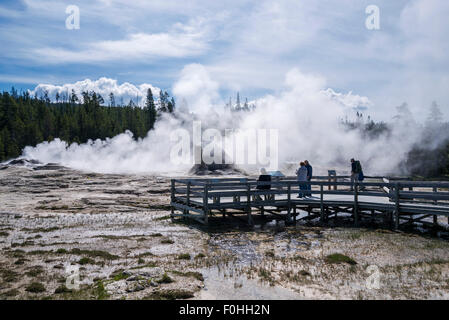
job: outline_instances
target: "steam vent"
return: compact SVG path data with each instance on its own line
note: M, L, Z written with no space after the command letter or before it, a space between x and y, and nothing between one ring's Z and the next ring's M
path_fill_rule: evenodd
M189 175L232 175L234 174L243 175L247 174L244 171L238 168L234 164L226 163L225 159L229 158L222 149L222 163L217 163L213 162L209 164L205 163L202 156L202 149L201 151L201 164L195 164L189 171ZM213 151L211 155L213 158Z

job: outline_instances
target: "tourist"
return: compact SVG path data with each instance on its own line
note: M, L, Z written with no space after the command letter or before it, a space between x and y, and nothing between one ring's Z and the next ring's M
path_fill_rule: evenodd
M307 169L304 162L301 162L300 164L300 168L296 171L297 177L297 179L299 183L299 194L297 198L303 198L306 194L307 187L303 182L307 181Z
M271 175L268 174L265 168L261 168L260 171L260 175L257 181L260 182L267 182L267 181L271 182ZM256 189L261 190L270 190L271 188L271 184L258 184L256 188Z
M307 180L309 183L312 179L312 171L313 169L308 160L305 160L304 163L307 170ZM306 186L308 191L306 192L306 196L309 197L313 196L312 195L311 190L311 184L309 184Z
M364 177L362 168L359 160L355 160L353 157L351 160L351 186L350 191L354 191L354 183L357 182L357 183L364 180ZM364 190L364 189L363 185L360 189L360 190Z

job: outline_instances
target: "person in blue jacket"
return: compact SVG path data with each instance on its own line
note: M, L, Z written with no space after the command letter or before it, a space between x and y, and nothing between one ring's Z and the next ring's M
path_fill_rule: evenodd
M297 198L302 198L306 196L307 191L307 187L305 183L303 182L307 181L307 169L304 162L301 162L300 164L300 168L297 169L296 172L298 182L299 186L299 193Z

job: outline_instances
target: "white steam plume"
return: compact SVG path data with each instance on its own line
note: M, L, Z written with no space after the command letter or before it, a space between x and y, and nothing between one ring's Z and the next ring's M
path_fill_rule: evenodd
M174 86L173 91L178 101L184 101L184 106L194 112L194 117L202 121L202 129L213 128L221 130L229 128L279 129L279 164L291 160L302 160L307 159L314 165L325 168L345 167L349 166L349 159L354 157L361 160L366 174L379 174L396 173L399 164L419 136L418 130L412 130L404 125L397 124L389 136L385 135L373 140L365 140L357 130L347 131L339 124L339 120L359 106L368 107L373 106L368 98L355 95L337 93L326 87L326 80L320 76L304 74L296 68L286 74L285 89L276 96L268 95L255 101L256 111L233 113L225 110L224 103L220 101L217 84L210 77L205 67L196 64L186 66ZM158 121L154 131L150 131L145 138L134 141L128 132L104 141L95 141L79 145L74 143L70 146L59 140L43 143L34 148L28 147L24 149L23 157L36 159L42 162L55 162L77 169L99 172L120 173L186 172L189 166L176 166L170 163L170 134L176 129L184 127L191 132L190 114L182 113L177 119L167 116Z

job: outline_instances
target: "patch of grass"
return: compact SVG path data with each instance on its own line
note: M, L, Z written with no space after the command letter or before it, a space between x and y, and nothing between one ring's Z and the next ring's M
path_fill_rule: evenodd
M357 263L357 262L351 258L347 256L340 253L336 253L326 256L325 260L326 262L331 264L340 263L346 263L352 265L358 264Z
M78 262L78 264L83 265L91 264L95 264L96 262L96 261L88 257L85 257L81 258Z
M62 205L60 206L53 206L49 209L54 210L67 210L69 209L68 205Z
M67 250L63 248L60 248L55 251L57 254L67 254L68 252Z
M185 290L179 289L171 289L169 290L160 290L152 292L151 294L144 297L144 299L155 300L171 300L182 299L186 299L194 297L194 296L193 292Z
M357 232L355 233L350 233L348 234L348 238L351 240L357 240L361 238L362 234L363 233Z
M97 236L92 237L95 238L102 238L110 240L125 240L132 239L136 237L140 237L143 235L131 235L125 236L127 235L122 236L116 235L99 235Z
M160 221L167 220L171 218L171 216L169 215L166 216L158 217L153 220ZM161 205L160 208L162 209L166 209L166 208L170 209L172 207L168 206Z
M5 231L0 231L0 235L1 237L5 237L9 236L9 233Z
M74 249L70 250L70 253L79 255L83 255L94 258L97 257L109 260L119 259L119 256L111 254L109 252L98 250L82 250L78 248L72 248Z
M200 253L196 255L195 258L196 259L206 258L205 257L207 256L203 253Z
M34 293L38 293L45 292L45 286L41 283L37 282L33 282L26 287L26 291L29 292Z
M178 255L177 259L184 260L190 260L191 258L190 254L189 253L186 253Z
M263 280L265 280L269 282L274 282L274 278L271 276L271 272L268 270L264 268L259 268L258 272L258 276Z
M11 248L18 247L30 246L34 245L34 241L28 240L26 241L25 241L21 243L11 243Z
M43 267L41 266L35 266L31 268L30 269L26 274L27 276L31 277L35 277L39 275L44 272Z
M54 252L51 250L35 250L27 252L27 254L32 255L39 255L50 254Z
M138 260L138 264L144 264L145 262L146 261L142 258L139 258Z
M73 290L69 289L63 284L64 285L61 285L55 289L54 293L57 294L67 293L71 293L72 291Z
M296 261L303 261L303 262L307 260L307 259L299 255L297 255L293 257L293 260Z
M170 277L169 277L167 273L164 273L162 277L160 277L162 278L156 281L161 284L164 283L166 284L174 282L174 280Z
M298 273L299 275L304 276L309 276L311 275L308 271L304 270L300 270Z
M28 260L24 258L20 258L13 263L16 265L23 265L27 260L28 262Z
M6 269L0 269L0 273L2 277L5 282L15 282L17 281L18 273L12 270Z
M13 256L11 257L19 258L23 257L23 256L25 253L25 251L20 249L15 249L17 250L14 250L7 253Z
M112 277L113 281L117 281L121 280L126 279L130 276L129 275L122 272L115 274L113 278Z
M154 254L150 252L146 252L139 254L134 257L141 258L149 256L154 256Z
M164 239L162 239L161 242L161 244L173 244L174 242L174 241L168 238Z
M22 231L24 231L34 233L45 232L43 233L55 231L61 229L58 227L50 227L48 228L37 228L33 229L27 228L23 228Z
M155 234L151 234L150 237L160 237L164 236L160 233L153 233Z
M3 293L2 292L2 296L7 297L14 297L20 294L19 290L15 289L12 289L7 291Z
M267 250L269 251L265 251L265 256L267 257L274 258L275 256L274 250Z
M96 296L97 301L98 300L104 300L110 297L109 296L109 295L104 287L104 285L102 281L99 281L96 285L94 289L94 292Z

